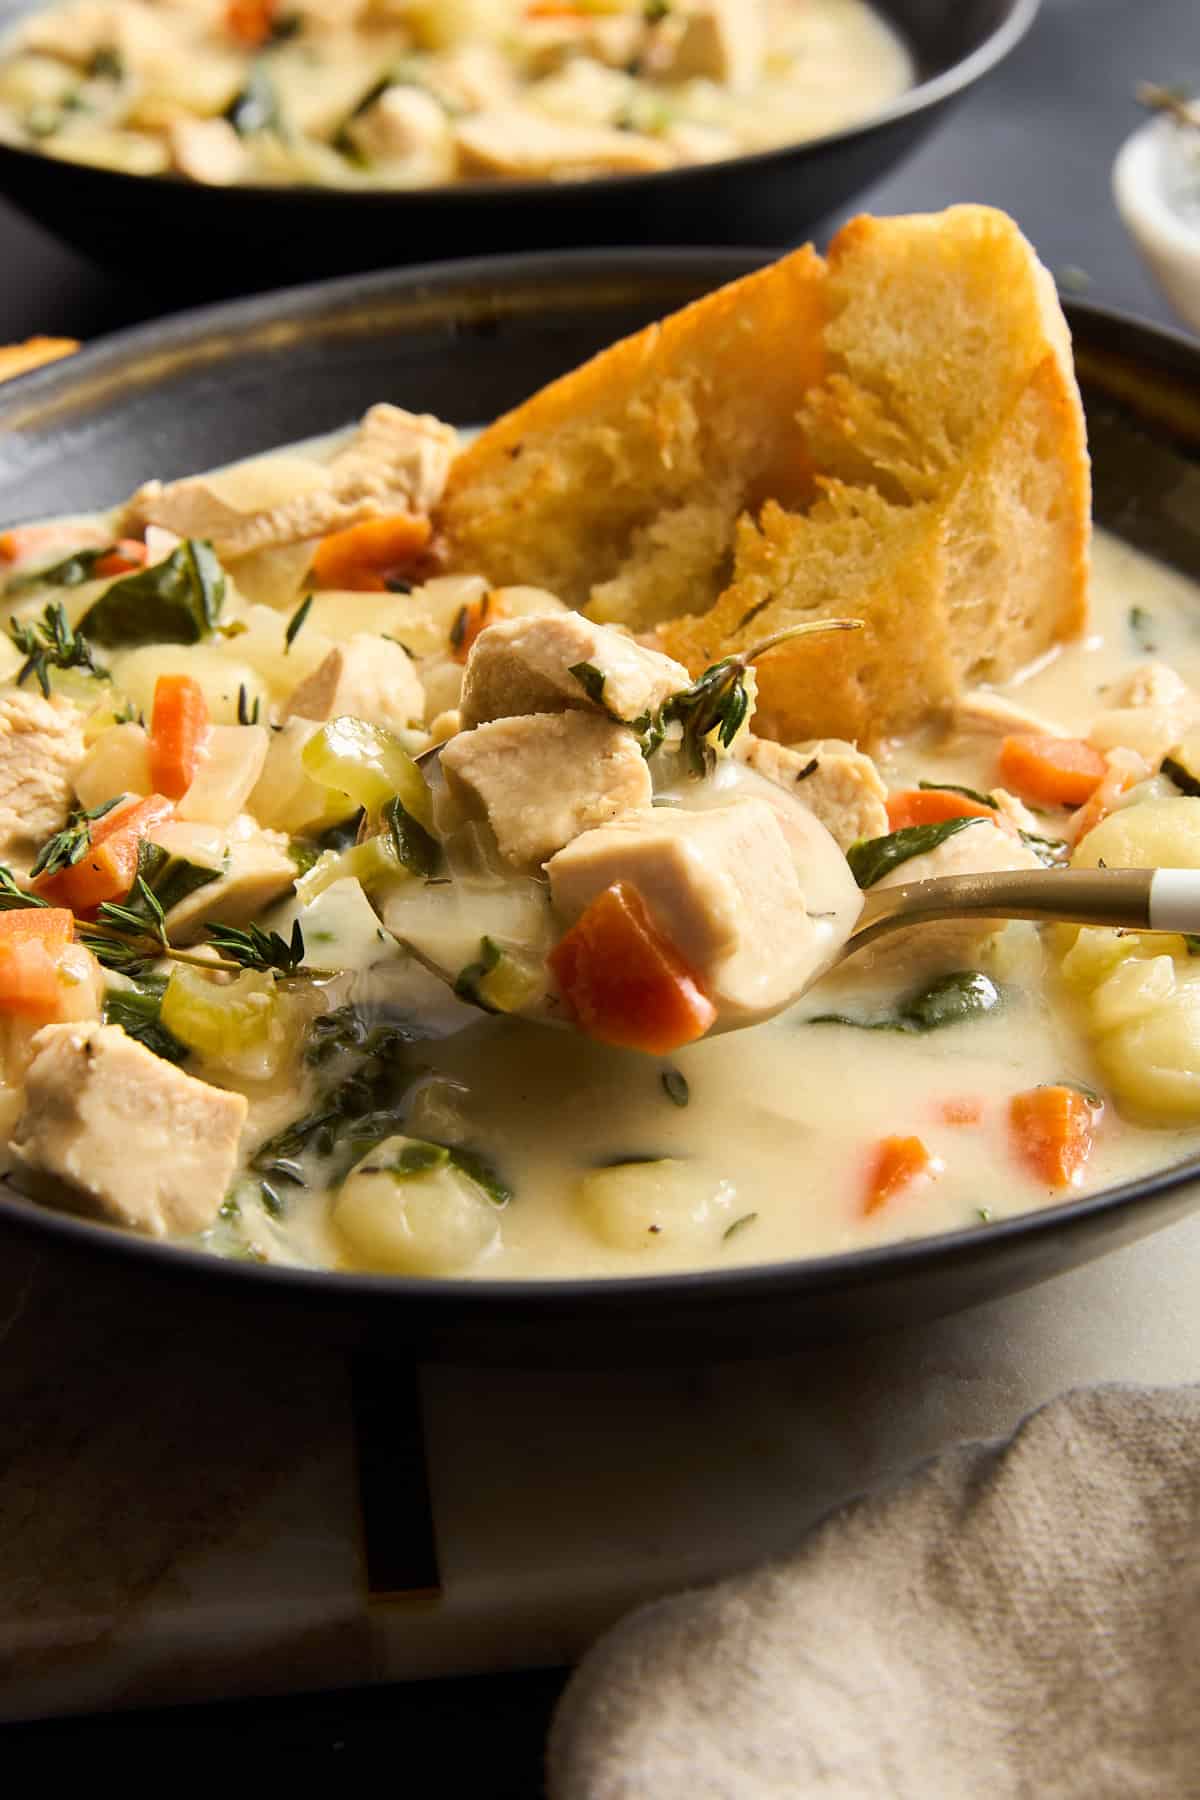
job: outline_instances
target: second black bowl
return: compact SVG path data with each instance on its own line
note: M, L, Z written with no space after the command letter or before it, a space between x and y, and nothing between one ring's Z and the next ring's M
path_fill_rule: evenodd
M1038 10L1039 0L875 0L909 48L918 74L916 84L880 113L836 133L759 154L659 173L564 184L492 182L410 191L373 191L253 186L222 188L93 168L0 143L0 189L29 216L102 264L127 272L157 291L204 299L358 270L523 249L610 245L795 242L916 147L949 105L999 62L1023 36Z

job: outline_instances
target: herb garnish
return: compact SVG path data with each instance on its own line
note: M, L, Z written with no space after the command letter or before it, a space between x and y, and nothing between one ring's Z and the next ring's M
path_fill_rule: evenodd
M682 733L681 749L694 775L701 778L710 772L716 760L716 745L729 750L752 712L752 689L747 682L753 663L773 648L805 635L863 629L863 620L834 618L807 621L774 634L749 650L724 659L711 666L687 688L669 697L657 711L626 722L641 736L643 753L648 759L661 747L669 727L678 723ZM579 679L579 670L591 665L578 665L571 672Z
M569 667L568 671L579 683L590 700L599 707L604 707L604 691L606 684L606 675L592 664L587 662L581 662Z
M127 989L109 989L104 1002L103 1013L105 1023L120 1025L129 1036L163 1059L175 1064L182 1064L190 1054L190 1049L161 1024L161 1003L166 984L164 977L145 977L137 986Z
M225 596L225 575L210 543L190 538L177 546L165 560L115 580L91 605L80 621L79 630L88 632L99 643L116 647L132 647L152 643L196 643L214 631Z
M300 604L288 622L285 632L284 656L288 654L292 645L306 622L313 604L314 595L310 592Z
M53 668L61 670L76 668L100 680L110 679L109 672L96 662L92 647L84 635L70 626L62 602L56 602L47 606L40 621L30 624L19 623L14 616L10 621L9 637L26 660L16 677L16 685L21 685L34 673L45 698L50 698L49 670Z
M893 1011L874 1019L864 1019L842 1014L822 1014L805 1021L810 1024L838 1024L865 1030L921 1034L943 1029L987 1014L999 1008L1003 1000L1002 990L990 977L979 971L964 970L942 975L927 986L917 990L902 1000Z
M1157 641L1152 635L1155 623L1154 616L1141 606L1135 605L1129 609L1128 620L1129 629L1138 646L1144 653L1153 654L1157 649Z
M429 877L435 873L441 861L441 850L438 841L407 811L398 796L388 802L383 811L383 824L399 863L413 874Z
M111 812L125 797L117 796L93 809L75 809L69 816L66 826L47 840L40 849L31 869L31 878L42 875L51 876L79 862L87 853L91 845L91 823Z
M239 726L247 727L259 724L261 699L260 695L255 695L252 708L250 705L248 693L245 683L241 683L238 688L237 711L237 722Z
M662 1071L660 1079L665 1094L677 1107L684 1108L689 1104L690 1090L686 1077L677 1069L672 1067Z
M213 947L230 961L245 969L291 977L299 973L305 958L305 942L299 919L293 922L290 942L274 931L267 931L254 923L243 929L229 925L207 923L205 927Z
M95 578L95 566L113 553L117 546L110 544L105 546L80 548L55 564L14 577L5 585L5 595L12 595L35 588L46 586L73 588Z
M997 809L997 802L993 796L968 787L940 781L919 780L918 786L920 790L952 793L995 810Z
M934 824L907 827L879 837L859 840L850 846L846 854L850 868L860 888L868 889L904 862L932 851L958 832L982 822L977 816L954 817Z
M460 999L490 1013L496 1013L499 1009L488 1004L479 991L479 982L497 967L502 955L500 947L491 937L485 936L480 939L480 954L478 959L462 969L452 984L454 994Z
M752 1223L757 1220L759 1214L755 1211L743 1215L731 1223L722 1234L722 1240L726 1242Z
M0 911L19 910L48 907L50 903L35 895L28 893L19 886L9 868L0 864Z

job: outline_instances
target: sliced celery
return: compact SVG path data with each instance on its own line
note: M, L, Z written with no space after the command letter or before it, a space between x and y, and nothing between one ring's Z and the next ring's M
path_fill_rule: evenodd
M339 880L354 877L366 889L383 880L411 879L411 873L399 862L390 836L376 836L340 852L326 851L296 883L296 891L302 905L308 907L325 890Z
M318 784L350 796L374 817L388 800L398 795L405 809L427 830L433 831L432 796L414 760L391 732L362 720L341 716L322 727L305 745L300 758L307 773Z
M177 964L173 969L162 999L160 1022L176 1038L210 1062L251 1077L264 1077L274 1072L285 1048L286 1029L280 1016L277 986L271 974L246 971L227 983L214 980L194 966Z

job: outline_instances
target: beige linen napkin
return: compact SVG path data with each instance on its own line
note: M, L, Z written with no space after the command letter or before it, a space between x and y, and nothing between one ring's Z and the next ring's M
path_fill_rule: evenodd
M551 1800L762 1800L811 1795L828 1800L1171 1800L1200 1795L1200 1389L1105 1387L1068 1394L1031 1415L1007 1442L963 1446L825 1520L792 1555L745 1575L646 1607L621 1623L590 1652L565 1691L547 1753Z

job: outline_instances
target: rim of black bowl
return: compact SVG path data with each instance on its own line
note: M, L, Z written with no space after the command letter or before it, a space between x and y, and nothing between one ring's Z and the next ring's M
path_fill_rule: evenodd
M87 175L123 184L160 184L172 190L199 190L268 200L297 195L317 205L356 203L373 207L455 205L492 197L502 199L527 198L550 192L622 194L643 192L649 184L680 185L710 177L715 167L744 169L748 172L790 156L850 142L947 101L984 76L1010 53L1030 29L1043 0L1011 0L1010 11L975 48L950 66L902 91L891 103L835 131L736 156L671 169L587 178L578 182L556 183L543 180L474 180L420 188L338 188L315 183L277 184L243 183L218 191L170 174L142 175L50 155L31 146L0 140L0 157L87 171ZM911 51L911 40L890 18L887 23Z
M829 1255L661 1273L530 1279L414 1277L233 1261L191 1245L145 1237L87 1218L53 1209L23 1195L5 1175L0 1175L0 1218L32 1240L59 1240L89 1255L245 1293L265 1285L277 1296L331 1305L356 1300L472 1314L511 1314L540 1299L576 1310L605 1312L642 1298L661 1303L701 1303L717 1291L749 1300L827 1293L975 1261L980 1248L1042 1241L1117 1212L1171 1195L1200 1181L1199 1153L1149 1174L1048 1207L946 1231ZM486 275L499 297L507 279L611 270L615 274L707 268L720 279L777 260L777 250L706 248L634 248L530 253L441 263L324 281L202 308L106 336L69 358L30 371L0 386L0 422L6 398L71 384L73 376L98 372L142 346L178 345L272 315L302 316L322 301L335 310L339 300L394 289L470 285ZM1067 320L1120 339L1123 353L1158 363L1180 357L1200 381L1200 343L1188 333L1089 302L1067 301Z

